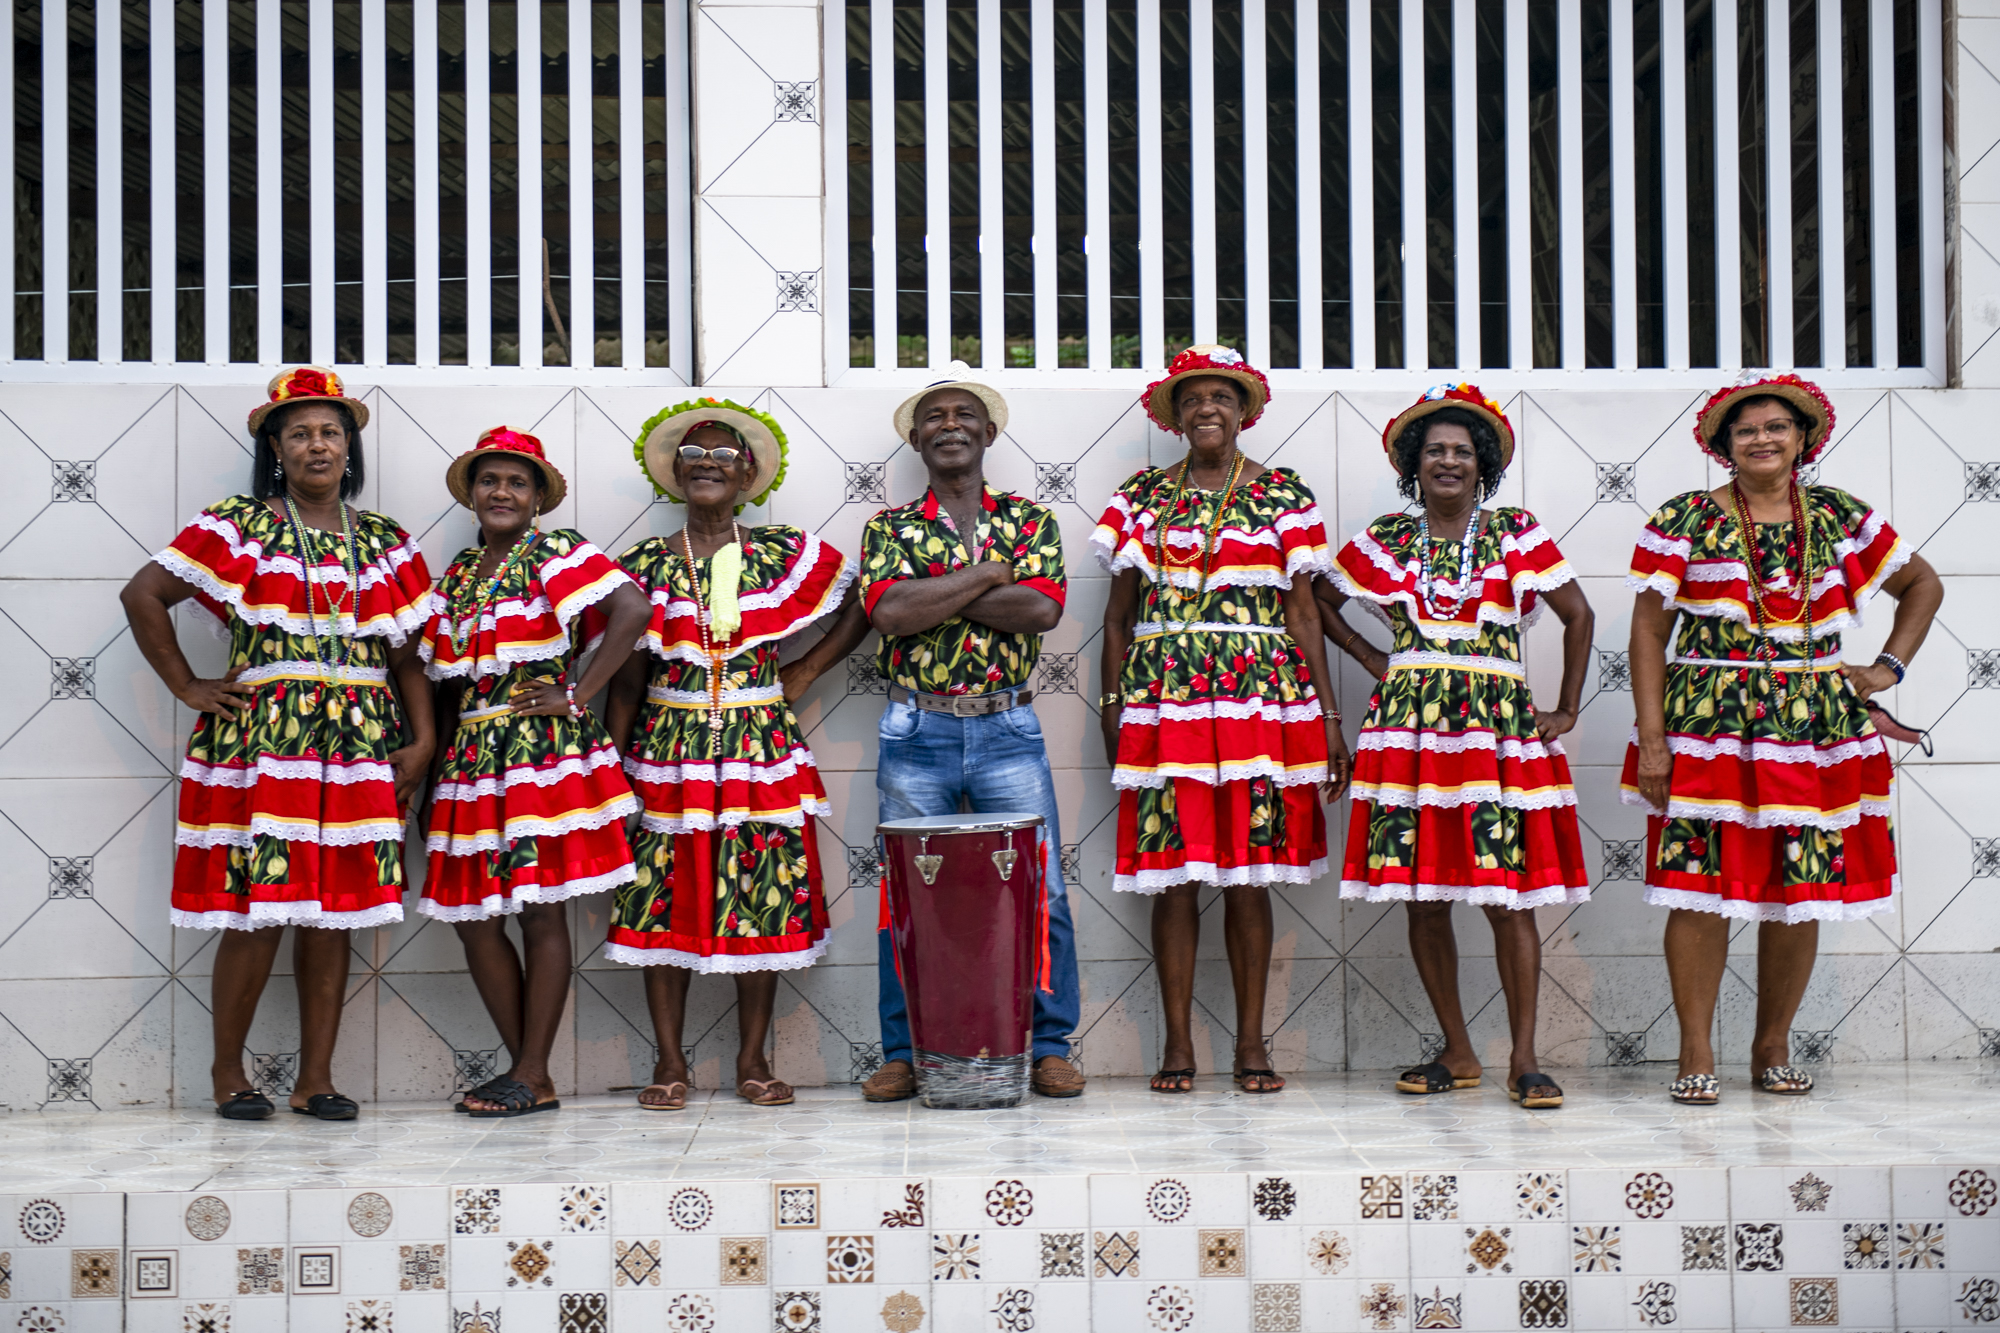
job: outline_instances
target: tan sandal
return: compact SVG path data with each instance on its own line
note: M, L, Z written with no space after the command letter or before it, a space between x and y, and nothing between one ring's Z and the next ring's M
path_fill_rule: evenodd
M689 1088L687 1082L678 1080L673 1082L649 1084L637 1094L637 1103L643 1110L662 1112L685 1110ZM656 1090L666 1093L668 1098L663 1101L646 1101L646 1094Z
M775 1078L765 1080L744 1080L737 1086L736 1095L755 1106L764 1107L774 1107L792 1104L795 1099L793 1091L789 1085ZM773 1089L784 1088L783 1097L776 1095ZM760 1089L754 1095L750 1089Z

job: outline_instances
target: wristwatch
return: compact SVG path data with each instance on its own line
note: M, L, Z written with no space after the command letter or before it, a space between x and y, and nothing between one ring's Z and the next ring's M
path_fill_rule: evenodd
M1122 706L1122 694L1118 691L1107 691L1100 695L1098 706L1100 710L1108 708Z

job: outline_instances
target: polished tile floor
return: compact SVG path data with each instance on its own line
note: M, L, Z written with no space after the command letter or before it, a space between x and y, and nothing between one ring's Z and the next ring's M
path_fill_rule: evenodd
M1753 1092L1741 1071L1725 1079L1723 1103L1709 1110L1675 1106L1664 1095L1668 1066L1566 1072L1567 1107L1525 1113L1497 1085L1421 1099L1397 1095L1385 1073L1298 1075L1281 1095L1246 1097L1218 1078L1203 1078L1193 1096L1159 1096L1137 1079L1096 1079L1082 1098L989 1112L938 1111L914 1102L869 1106L852 1087L802 1089L793 1107L757 1110L725 1093L698 1092L685 1112L643 1112L625 1096L568 1099L562 1111L509 1121L473 1121L436 1105L369 1106L356 1123L325 1124L283 1113L265 1123L227 1123L198 1110L51 1112L0 1117L0 1193L368 1187L565 1182L580 1178L639 1181L928 1176L1260 1171L1412 1170L1654 1166L1906 1165L2000 1161L2000 1063L1821 1066L1813 1096L1791 1100Z

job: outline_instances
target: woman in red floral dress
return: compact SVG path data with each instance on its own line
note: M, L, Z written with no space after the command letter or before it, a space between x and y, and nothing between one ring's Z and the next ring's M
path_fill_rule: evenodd
M1789 1032L1813 968L1820 921L1850 921L1891 908L1898 870L1889 821L1894 766L1869 714L1871 696L1900 683L1944 596L1940 579L1869 504L1835 487L1801 484L1796 470L1820 455L1834 427L1834 410L1816 386L1796 376L1747 372L1742 382L1713 396L1697 416L1696 441L1732 474L1725 486L1675 496L1654 513L1635 547L1627 583L1636 592L1630 659L1637 718L1623 773L1624 800L1648 808L1647 902L1669 908L1664 947L1680 1029L1679 1076L1669 1090L1674 1100L1704 1106L1720 1098L1711 1033L1732 921L1758 921L1757 1013L1750 1055L1754 1088L1783 1096L1809 1093L1812 1076L1789 1062ZM1866 667L1841 662L1841 639L1878 592L1898 601L1886 649Z
M1272 931L1268 885L1309 883L1326 872L1326 829L1320 789L1333 799L1346 785L1347 754L1332 696L1310 576L1331 570L1317 500L1297 474L1251 461L1238 449L1238 433L1256 423L1270 396L1265 378L1227 346L1198 346L1181 353L1143 399L1154 422L1187 438L1188 455L1176 464L1139 471L1115 493L1090 541L1113 581L1104 621L1102 727L1119 799L1115 889L1154 894L1153 938L1166 1024L1164 1059L1150 1086L1163 1094L1191 1092L1196 1069L1191 1013L1201 885L1220 885L1236 1006L1235 1082L1249 1093L1278 1092L1286 1081L1274 1071L1262 1037Z
M287 925L296 926L293 960L300 1005L300 1064L290 1099L292 1110L324 1119L353 1119L359 1106L334 1090L331 1068L351 954L349 932L401 921L403 820L422 783L433 749L431 698L415 650L431 579L415 540L389 518L344 503L362 490L366 404L345 396L338 376L318 366L279 373L248 423L254 447L251 494L230 497L202 511L127 586L121 596L140 649L177 698L197 713L182 771L171 919L180 928L222 931L213 962L213 1096L224 1119L264 1119L276 1109L244 1073L244 1043ZM177 642L169 608L189 600L228 641L228 669L220 679L197 679Z
M572 954L566 899L613 889L635 875L623 823L638 808L605 729L584 705L630 656L648 611L644 596L627 574L575 530L540 530L536 519L563 502L567 484L533 435L498 426L447 467L447 489L479 519L479 541L456 557L438 585L420 647L429 677L440 684L440 718L451 730L439 764L428 837L429 865L419 913L454 925L478 991L513 1061L508 1071L469 1092L460 1106L476 1118L502 1118L560 1108L548 1061L570 990ZM523 951L518 953L505 928L510 915L519 919Z
M759 1107L789 1104L794 1090L773 1074L765 1049L775 1003L777 971L808 967L823 954L829 922L821 881L815 821L832 810L792 705L823 671L852 652L867 631L849 560L813 533L779 524L744 528L735 518L743 503L763 504L784 477L784 434L770 415L725 400L701 399L667 409L645 423L634 450L660 492L688 506L683 530L636 544L620 560L648 591L652 605L639 650L613 683L606 716L644 810L633 844L638 877L619 891L605 953L612 960L642 966L659 1056L638 1104L652 1111L684 1109L690 1087L682 1040L688 988L694 973L733 974L738 1004L737 1095ZM781 644L833 611L840 617L806 655L780 669Z
M1378 680L1359 738L1342 898L1405 903L1412 958L1446 1041L1435 1059L1402 1073L1397 1089L1418 1095L1478 1086L1482 1070L1461 1007L1453 903L1481 906L1492 929L1511 1035L1508 1094L1529 1109L1561 1106L1563 1089L1538 1069L1535 1034L1542 947L1534 907L1586 902L1589 894L1569 769L1558 737L1573 728L1590 659L1594 616L1553 538L1526 509L1481 506L1495 493L1513 453L1513 430L1499 407L1470 383L1436 387L1389 423L1382 442L1416 511L1385 514L1341 548L1333 580L1318 587L1329 635ZM1547 605L1564 625L1564 668L1556 708L1537 712L1522 666L1521 633ZM1385 656L1344 622L1340 609L1352 598L1390 625L1394 650Z

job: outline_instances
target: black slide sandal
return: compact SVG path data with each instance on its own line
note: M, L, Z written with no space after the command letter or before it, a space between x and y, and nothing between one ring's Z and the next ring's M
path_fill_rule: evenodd
M500 1079L489 1084L481 1099L497 1102L504 1109L494 1110L472 1110L467 1113L472 1118L511 1118L539 1112L559 1110L561 1106L559 1098L540 1103L535 1101L533 1091L524 1084L512 1079Z
M309 1096L305 1107L291 1107L293 1113L312 1117L326 1121L343 1121L357 1119L360 1106L352 1099L337 1093L320 1093Z
M257 1121L267 1119L275 1113L275 1107L268 1097L256 1090L246 1089L235 1093L226 1101L216 1105L216 1114L221 1118L240 1121Z
M1433 1062L1406 1070L1400 1075L1395 1087L1400 1092L1413 1095L1425 1095L1479 1087L1482 1077L1478 1075L1467 1078L1459 1078L1440 1062Z
M1553 1109L1563 1105L1564 1097L1560 1086L1547 1076L1537 1071L1523 1074L1516 1079L1513 1088L1509 1090L1509 1098L1527 1109ZM1555 1088L1554 1095L1529 1096L1529 1089L1538 1087Z

